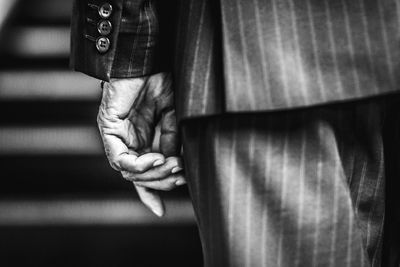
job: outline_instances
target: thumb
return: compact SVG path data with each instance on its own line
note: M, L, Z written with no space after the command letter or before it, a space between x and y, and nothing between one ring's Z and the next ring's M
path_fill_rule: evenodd
M160 150L162 154L166 157L174 156L179 155L180 151L180 145L177 126L176 118L174 109L171 109L163 112L162 117L160 121Z
M145 206L149 208L153 213L159 217L163 216L165 212L165 208L164 203L159 194L157 191L153 190L143 187L135 185L135 187L139 196L139 197Z

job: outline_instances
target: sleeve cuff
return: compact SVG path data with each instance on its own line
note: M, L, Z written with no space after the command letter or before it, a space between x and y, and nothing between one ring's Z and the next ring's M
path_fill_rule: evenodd
M159 31L154 1L144 0L109 0L106 4L101 0L89 0L83 1L75 0L73 9L71 27L71 51L70 64L73 69L102 80L108 81L112 78L127 78L138 77L152 74L160 71L159 65L156 61L157 56ZM105 18L101 16L100 9L105 4L112 6L112 11L110 15ZM100 23L106 21L103 25L110 23L112 27L112 31L108 32L107 28L101 28Z

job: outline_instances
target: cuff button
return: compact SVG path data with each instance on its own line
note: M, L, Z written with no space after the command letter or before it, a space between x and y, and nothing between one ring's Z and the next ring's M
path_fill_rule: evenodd
M96 40L96 48L100 53L104 53L108 51L110 47L110 40L108 38L104 37L98 37Z
M103 4L99 7L98 12L100 16L100 17L105 19L110 17L112 13L112 5L108 3L105 3Z
M110 21L106 20L103 20L99 22L97 26L98 32L102 35L109 35L111 33L112 29L112 25Z

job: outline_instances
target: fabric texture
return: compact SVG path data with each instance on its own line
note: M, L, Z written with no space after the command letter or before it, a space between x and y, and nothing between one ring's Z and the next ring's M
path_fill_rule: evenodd
M111 77L115 78L138 77L152 74L161 71L162 61L166 56L160 54L159 47L159 25L156 13L156 8L153 1L143 0L127 0L129 1L115 0L103 1L97 0L76 0L73 7L71 23L71 51L70 64L73 69L80 71L99 79L108 81ZM99 33L96 25L101 19L96 8L105 3L106 1L112 5L112 14L108 19L112 25L112 32L107 37L110 41L110 47L108 51L104 53L99 53L96 49L95 39L101 36Z
M393 144L383 139L387 106L383 100L371 100L302 110L264 114L260 113L187 120L182 127L187 179L198 221L205 259L205 266L398 266L394 265L381 265L383 236L385 181L384 146Z
M359 98L377 95L398 90L399 52L399 1L394 0L253 0L221 0L222 19L226 107L227 111L250 111L284 109Z
M99 54L91 41L84 38L87 33L95 34L96 29L85 21L87 17L95 19L95 14L86 6L91 0L77 0L73 14L72 39L72 65L75 69L106 81L113 77L134 77L152 74L162 69L172 71L175 81L179 119L234 112L279 110L359 99L399 91L398 79L400 52L398 48L400 21L400 2L395 0L250 0L178 0L109 0L115 7L115 12L112 16L113 29L110 52ZM177 28L170 27L177 17ZM172 66L169 61L173 54L175 59ZM99 4L99 0L92 1Z
M380 264L383 232L385 170L394 177L400 164L385 153L395 154L393 146L383 151L386 135L394 146L400 139L393 127L383 136L385 105L377 96L398 92L400 4L398 0L178 0L108 0L114 9L110 20L114 28L109 37L111 45L108 52L101 54L96 51L95 44L85 36L97 37L97 30L87 19L98 21L97 11L89 8L88 4L101 5L101 0L75 0L72 21L71 48L71 64L74 69L103 80L149 75L162 70L171 71L174 78L177 116L182 123L185 158L189 184L199 224L207 266L364 266ZM395 189L389 188L391 202L387 204L390 216L386 222L390 242L385 243L385 256L392 266L398 266L399 231L396 226L400 222ZM385 178L391 186L399 185L398 180Z

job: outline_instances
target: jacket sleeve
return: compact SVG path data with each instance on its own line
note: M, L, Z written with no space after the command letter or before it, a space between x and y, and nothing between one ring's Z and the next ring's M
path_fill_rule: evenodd
M105 0L74 0L71 27L71 51L70 64L73 69L82 72L99 79L108 81L112 78L120 78L139 77L155 73L167 68L168 64L160 61L168 61L164 56L160 56L161 52L159 38L159 22L157 12L157 5L155 0Z

